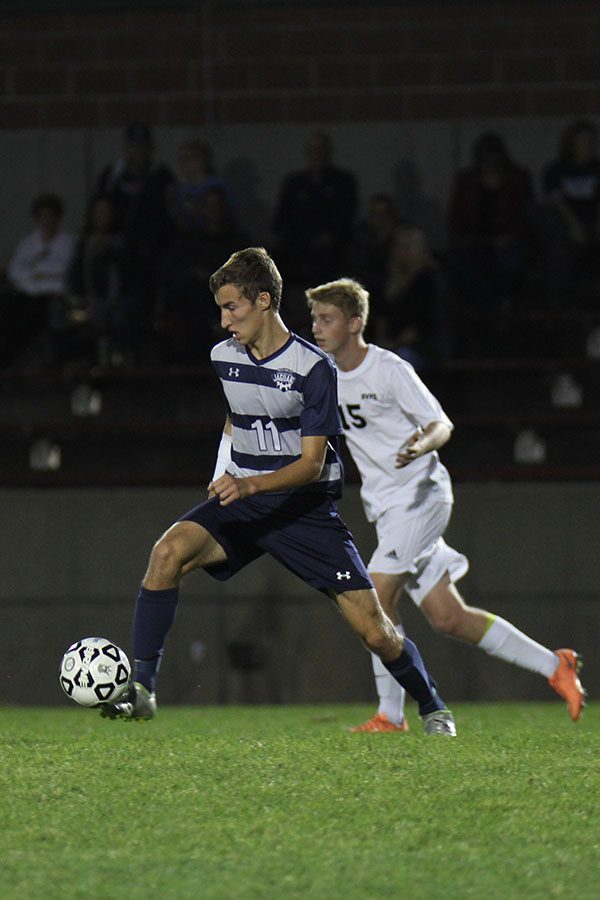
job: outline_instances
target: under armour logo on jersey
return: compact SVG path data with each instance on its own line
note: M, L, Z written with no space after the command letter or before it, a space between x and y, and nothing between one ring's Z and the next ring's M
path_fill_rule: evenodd
M350 571L346 571L344 572L338 571L336 574L337 579L340 581L344 579L348 580L352 577Z
M392 549L391 551L385 554L386 559L387 558L394 559L398 559L397 553L396 553L395 549Z
M273 380L280 391L286 392L291 390L293 385L296 380L296 375L288 369L281 369L273 373Z
M229 370L229 377L239 377L240 370L236 367L230 367Z

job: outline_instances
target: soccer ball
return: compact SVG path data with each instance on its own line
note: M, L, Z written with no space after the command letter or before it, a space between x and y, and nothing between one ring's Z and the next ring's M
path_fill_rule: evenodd
M97 637L88 637L76 642L69 647L62 658L59 676L60 684L67 696L84 707L94 707L107 702L114 702L123 693L129 682L131 671L130 663L124 651L108 639Z

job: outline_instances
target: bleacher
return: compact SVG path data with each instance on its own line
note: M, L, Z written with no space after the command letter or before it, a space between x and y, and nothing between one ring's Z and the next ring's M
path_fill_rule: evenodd
M220 387L210 367L186 368L87 368L74 366L59 373L24 369L0 372L0 483L4 486L164 485L204 485L210 477L225 412ZM586 309L563 312L534 311L502 314L491 319L471 315L459 322L461 357L425 371L424 379L456 424L454 436L441 453L456 481L523 480L583 480L600 478L600 361L594 348L594 334L600 323L600 314ZM347 460L347 478L356 479L352 464Z

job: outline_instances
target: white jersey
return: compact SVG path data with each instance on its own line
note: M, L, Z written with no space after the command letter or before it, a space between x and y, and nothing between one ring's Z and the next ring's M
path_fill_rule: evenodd
M432 499L453 503L450 477L435 451L425 454L401 468L395 468L396 455L418 428L424 428L433 421L441 421L453 429L453 424L444 412L440 404L409 364L391 351L369 344L366 356L358 367L350 371L338 371L338 396L345 439L362 480L361 497L368 520L373 522L387 509L398 506L407 513L416 511Z

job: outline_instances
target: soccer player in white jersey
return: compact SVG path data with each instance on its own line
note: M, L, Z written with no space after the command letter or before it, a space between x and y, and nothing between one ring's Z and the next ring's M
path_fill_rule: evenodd
M453 499L451 480L436 451L449 440L454 427L440 405L410 365L394 353L364 341L363 333L369 314L369 294L357 281L343 278L306 291L315 342L336 362L340 410L345 439L361 476L361 496L367 519L375 523L378 545L367 567L384 610L401 633L398 605L401 593L405 590L437 631L474 645L499 658L545 676L556 692L566 701L572 720L579 719L585 695L577 675L581 663L573 649L552 651L535 642L499 616L466 605L455 584L469 569L466 557L447 545L443 536L452 511ZM376 715L353 731L406 731L408 727L404 715L404 693L374 655L373 666L380 705Z
M417 701L426 734L456 735L452 714L445 707L414 643L398 633L382 609L351 535L336 511L335 499L341 492L342 467L334 445L341 430L337 403L336 372L327 354L288 331L279 313L283 281L273 261L263 248L248 248L234 254L209 280L228 338L213 348L211 357L222 385L228 409L220 456L227 459L224 472L217 470L209 487L209 498L182 516L155 544L136 604L133 627L134 680L120 700L104 707L103 714L111 718L148 719L156 714L155 681L167 634L174 620L181 577L200 567L218 579L225 580L267 552L307 583L334 599L348 623L390 674Z

